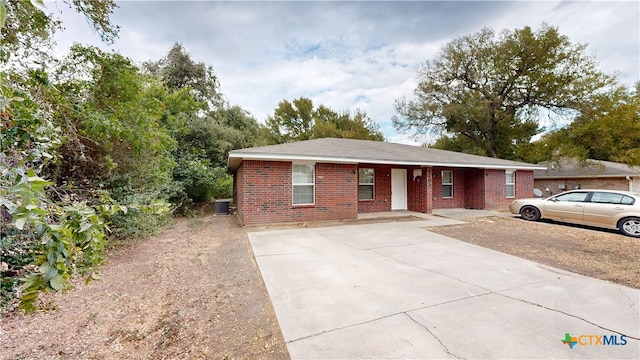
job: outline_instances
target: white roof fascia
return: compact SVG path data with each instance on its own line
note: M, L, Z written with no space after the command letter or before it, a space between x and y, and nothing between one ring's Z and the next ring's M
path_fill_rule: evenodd
M422 167L434 166L494 169L525 170L547 170L547 167L538 165L524 166L520 166L511 164L505 165L492 165L468 164L464 163L460 164L443 163L437 162L409 161L403 161L376 159L324 157L300 155L287 155L265 154L252 153L234 154L230 153L228 158L236 158L242 160L288 161L294 162L297 161L308 161L334 163L355 164L361 163L376 164L402 165L407 166L424 166Z

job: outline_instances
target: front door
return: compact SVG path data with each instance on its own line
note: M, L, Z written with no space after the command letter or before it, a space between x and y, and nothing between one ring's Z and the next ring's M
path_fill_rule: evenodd
M391 169L391 210L407 210L407 174L406 169Z

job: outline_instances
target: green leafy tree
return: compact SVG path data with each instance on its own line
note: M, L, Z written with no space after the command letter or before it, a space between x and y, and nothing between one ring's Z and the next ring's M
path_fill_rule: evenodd
M455 39L444 46L436 58L421 65L418 70L419 84L414 92L416 100L397 99L395 105L398 115L393 118L394 125L398 130L447 134L448 138L444 143L451 146L454 141L460 149L466 149L475 154L479 148L488 156L510 159L519 159L518 148L528 145L532 137L543 131L538 122L538 116L544 111L550 111L563 116L574 116L588 107L594 97L609 88L616 80L597 70L595 59L585 53L586 45L573 44L555 28L543 25L537 32L528 27L511 31L504 30L497 38L493 30L486 28L477 33Z
M197 63L193 61L190 55L181 44L175 43L165 57L155 62L147 61L142 66L150 73L161 78L163 83L171 90L176 90L187 88L193 95L195 99L201 103L203 110L208 111L217 109L225 105L225 101L219 89L219 82L214 72L212 67L201 62Z
M436 140L434 144L430 145L429 147L445 150L464 153L483 156L487 156L483 148L478 147L470 138L459 135L455 136L442 135Z
M137 193L150 183L154 186L164 182L162 174L170 174L170 165L161 161L173 145L172 141L155 121L160 113L156 99L149 95L143 78L128 60L118 55L108 55L91 48L74 47L70 56L74 61L63 61L58 70L51 68L56 62L47 51L51 46L51 36L61 25L42 9L45 4L39 0L0 1L0 64L0 95L0 228L2 271L1 293L3 306L10 304L7 298L20 297L22 310L35 310L38 294L43 291L56 291L69 289L71 276L86 274L88 280L97 278L94 269L104 261L104 251L109 233L108 221L116 216L140 212L156 218L165 217L171 212L167 203L149 195L129 207L112 203L109 193L115 193L113 174L126 175L138 182ZM118 28L108 18L116 4L112 1L71 0L63 2L86 16L90 24L105 41L114 41Z
M231 150L254 146L258 132L257 122L239 107L232 107L220 109L206 117L193 116L187 123L188 131L177 138L180 146L176 152L177 164L173 177L182 184L188 197L196 202L209 201L215 198L230 198L232 194L232 176L226 172L227 155Z
M384 141L384 136L378 129L377 125L365 112L358 110L352 116L349 112L337 113L321 105L316 112L315 121L311 131L311 138L317 138L332 137L339 138L362 139L378 141Z
M284 100L280 102L273 115L268 118L266 122L266 127L270 130L270 143L285 143L293 141L309 140L312 136L311 130L314 123L314 107L312 101L307 98L299 98L292 101ZM325 109L320 109L321 112Z
M624 87L619 87L610 92L595 98L590 107L585 109L574 121L565 127L547 134L539 141L533 144L542 150L538 151L545 160L556 160L561 157L575 158L580 160L591 159L619 162L632 166L640 166L640 84L637 84L635 89L631 90Z
M360 139L384 141L384 137L373 120L363 111L357 111L352 115L348 112L338 113L324 105L314 108L313 102L307 98L298 98L292 102L285 100L280 102L273 115L268 118L262 132L267 144L274 144L328 137Z
M233 145L233 149L238 149L252 147L257 145L257 139L259 132L259 126L257 121L250 113L238 106L226 106L223 108L218 110L214 117L222 124L230 128L238 131L240 135L237 140ZM224 153L223 163L218 163L222 166L226 166L227 157L228 153Z
M42 0L0 0L0 61L7 61L12 53L16 62L25 62L29 60L35 60L42 63L42 59L49 56L52 35L61 28L61 24L47 9L47 3ZM84 16L85 16L89 25L105 42L113 43L118 35L119 27L110 21L110 17L117 6L114 0L64 0L60 1Z
M62 182L82 182L98 187L100 183L108 183L121 176L129 178L134 189L160 189L166 187L171 178L174 162L171 152L176 144L169 131L160 125L164 105L154 97L157 93L148 80L129 59L114 53L105 53L95 48L74 45L55 76L61 80L56 88L60 94L54 106L55 114L68 137L63 156L70 160L59 165Z
M182 191L175 194L173 200L187 206L189 202L185 197L194 201L208 201L215 198L232 196L230 181L231 177L226 170L227 155L230 150L254 146L257 144L259 128L255 118L238 106L229 106L220 92L218 80L211 66L195 62L182 46L176 42L164 58L154 62L150 61L143 64L144 71L163 82L164 88L154 90L163 107L162 124L168 129L177 142L177 146L173 153L176 164L172 177L181 185Z

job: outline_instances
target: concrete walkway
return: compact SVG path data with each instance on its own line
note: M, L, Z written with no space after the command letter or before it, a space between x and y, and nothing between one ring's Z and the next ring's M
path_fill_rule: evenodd
M427 214L423 220L256 232L248 235L273 304L290 353L293 359L432 358L507 358L640 359L640 291L557 269L429 232L428 226L459 223L459 221ZM566 335L578 341L572 348L562 342Z

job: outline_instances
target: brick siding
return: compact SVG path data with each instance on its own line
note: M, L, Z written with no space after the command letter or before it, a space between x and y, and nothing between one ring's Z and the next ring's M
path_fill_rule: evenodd
M506 198L506 175L505 170L497 169L465 169L442 167L433 167L433 209L448 208L463 208L497 210L506 210L511 202L516 198L533 197L533 171L516 170L515 197L511 198ZM454 185L453 198L442 198L442 170L453 170Z
M465 180L467 171L465 169L461 169L445 167L434 167L432 171L433 187L433 208L437 209L454 208L462 208L467 207L465 201L466 197L465 192L467 184ZM453 172L453 197L448 198L443 197L442 184L442 172L449 170Z
M485 172L485 209L494 210L507 210L511 202L518 198L524 198L533 197L533 171L519 170L515 171L515 197L506 197L506 175L505 170L491 170L487 169Z
M315 163L315 204L296 206L292 204L292 162L244 160L234 175L234 199L239 217L244 225L328 220L355 219L358 213L382 212L391 211L391 172L392 166L371 164L341 164ZM414 167L400 167L407 170L407 208L411 211L430 213L435 208L462 208L506 210L513 199L506 197L506 176L504 170L466 169L445 167L424 168ZM374 200L358 200L358 168L373 168L375 173ZM533 197L533 171L517 170L516 175L515 198ZM442 198L441 175L443 170L452 170L454 181L453 198ZM413 178L413 169L422 169L422 177L418 179Z
M306 221L323 220L356 219L357 215L357 165L315 163L315 203L311 205L292 205L292 162L244 160L237 170L235 178L235 196L238 215L244 225L251 225L271 223L302 222Z
M391 200L392 196L391 189L391 168L401 168L407 170L407 209L411 211L430 213L432 209L431 176L431 168L409 167L394 167L387 165L365 164L359 164L359 168L373 168L375 176L375 195L373 200L360 200L358 203L358 212L363 213L386 212L391 211ZM413 169L422 169L422 177L418 179L413 178Z
M534 179L534 186L542 191L545 196L549 196L573 189L575 184L579 184L580 188L585 189L601 189L620 190L629 191L629 181L622 177L615 178L574 178L552 179ZM560 189L560 185L565 185L565 189ZM549 191L545 191L548 187Z
M407 172L409 177L407 185L408 197L408 210L423 213L431 213L433 208L433 200L432 185L433 181L432 176L432 168L422 168L422 177L414 179L413 176L413 170L418 168L409 168Z
M370 164L360 164L358 168L370 168L374 169L374 200L358 200L358 213L363 213L386 212L391 211L391 167L389 166Z

